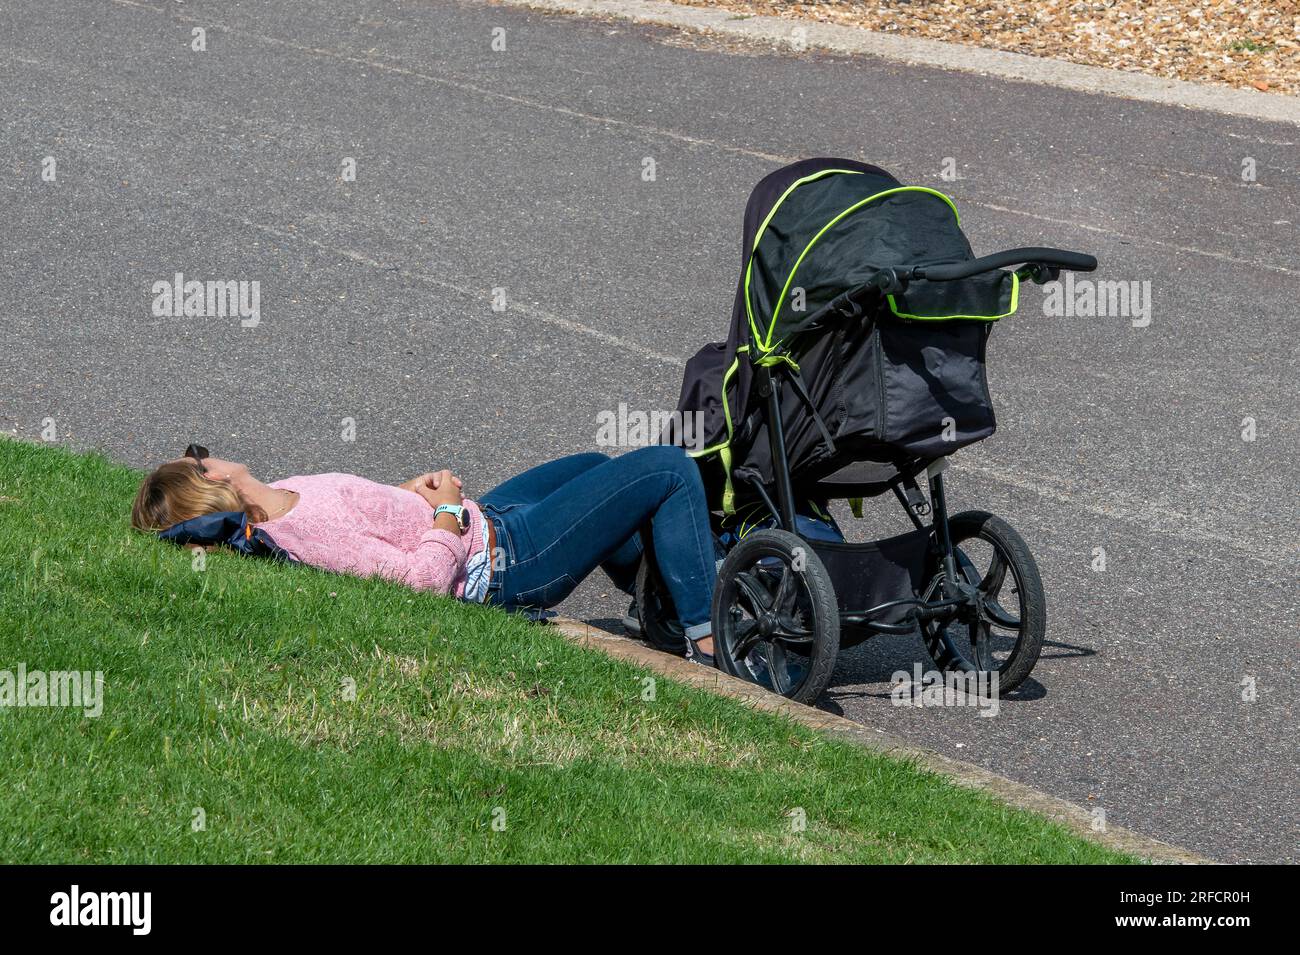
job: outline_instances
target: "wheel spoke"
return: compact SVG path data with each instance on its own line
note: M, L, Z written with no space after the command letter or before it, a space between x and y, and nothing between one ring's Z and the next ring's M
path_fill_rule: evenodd
M986 598L982 601L984 614L1000 628L1017 631L1021 629L1021 620L1007 611L998 601L992 598Z
M998 669L993 659L989 641L989 632L987 627L978 621L971 624L971 631L975 653L977 670L991 672Z
M773 609L783 613L792 601L794 593L793 573L789 565L782 564L782 573L772 605Z
M772 634L771 639L786 644L800 646L810 646L814 644L814 637L810 635L803 635L781 631Z
M809 628L801 624L792 617L782 614L777 616L777 633L790 637L810 637L812 632Z
M735 631L735 647L733 655L737 662L742 662L749 654L761 638L756 620L746 620L737 624Z
M1000 551L994 547L993 557L988 570L977 587L983 596L996 600L1005 579L1007 565Z
M814 640L814 636L811 630L799 623L793 616L781 612L777 617L777 628L773 633L772 638L781 640L786 643L803 645L812 644Z
M741 572L736 575L736 582L739 593L748 605L752 616L757 617L768 611L771 605L771 595L763 584L751 573Z
M974 671L978 668L971 663L967 656L958 645L950 627L945 625L937 631L936 636L946 651L948 656L959 670L966 672Z
M980 575L973 561L962 548L956 547L953 551L959 577L972 586L979 586L980 580Z
M784 652L772 641L766 641L764 645L763 652L774 691L781 695L785 695L789 688L789 684L784 664ZM776 663L778 655L781 659L781 666Z

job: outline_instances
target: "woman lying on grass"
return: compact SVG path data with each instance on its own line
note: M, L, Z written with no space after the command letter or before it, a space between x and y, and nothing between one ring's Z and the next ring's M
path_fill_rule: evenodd
M553 607L565 599L586 576L600 566L623 592L632 594L642 553L641 528L650 526L658 565L686 632L691 660L713 665L710 613L715 574L714 547L705 495L697 466L680 447L658 446L638 449L612 459L600 453L575 454L530 469L483 495L477 502L462 497L462 481L447 470L425 474L394 487L347 474L332 473L291 477L267 485L255 479L243 465L210 457L206 449L192 445L183 458L163 464L144 479L133 506L132 523L139 530L153 533L205 514L241 511L295 559L320 568L362 576L380 575L422 589L512 609Z

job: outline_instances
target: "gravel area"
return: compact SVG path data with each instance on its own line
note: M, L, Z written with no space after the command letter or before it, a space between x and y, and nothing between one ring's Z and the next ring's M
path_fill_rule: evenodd
M935 39L1171 78L1300 95L1300 2L1293 0L1180 0L1097 2L1062 0L1017 4L1001 0L813 0L804 3L775 0L674 0L687 5L724 8L742 15L768 15L861 26L875 31Z

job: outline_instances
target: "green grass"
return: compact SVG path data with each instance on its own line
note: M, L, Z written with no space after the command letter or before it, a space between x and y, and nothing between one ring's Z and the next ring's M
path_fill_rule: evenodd
M0 439L0 670L100 670L105 674L103 715L87 719L78 708L1 708L0 862L196 862L1123 862L1132 860L902 762L883 758L732 701L658 678L654 700L642 699L646 672L570 644L557 634L506 614L400 588L216 552L196 571L189 552L129 531L126 515L140 474L96 457ZM794 809L806 813L805 831L794 831ZM207 825L193 828L199 808Z
M1270 52L1274 49L1273 45L1248 39L1240 39L1230 43L1228 49L1232 52Z

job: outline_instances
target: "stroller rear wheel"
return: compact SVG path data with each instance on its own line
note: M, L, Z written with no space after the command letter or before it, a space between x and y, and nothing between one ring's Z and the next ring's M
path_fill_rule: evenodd
M758 684L798 702L812 703L820 696L831 678L839 648L839 617L833 586L822 561L802 538L782 530L762 530L747 535L730 552L719 570L712 611L715 659L724 672Z
M980 605L978 618L928 623L922 627L922 635L931 658L940 670L997 672L999 693L1011 692L1026 679L1039 658L1046 631L1046 600L1038 569L1026 543L1007 522L985 511L968 511L949 518L949 527L959 573L966 583L979 589ZM944 571L937 559L932 559L928 574L927 599L934 598L942 590Z

